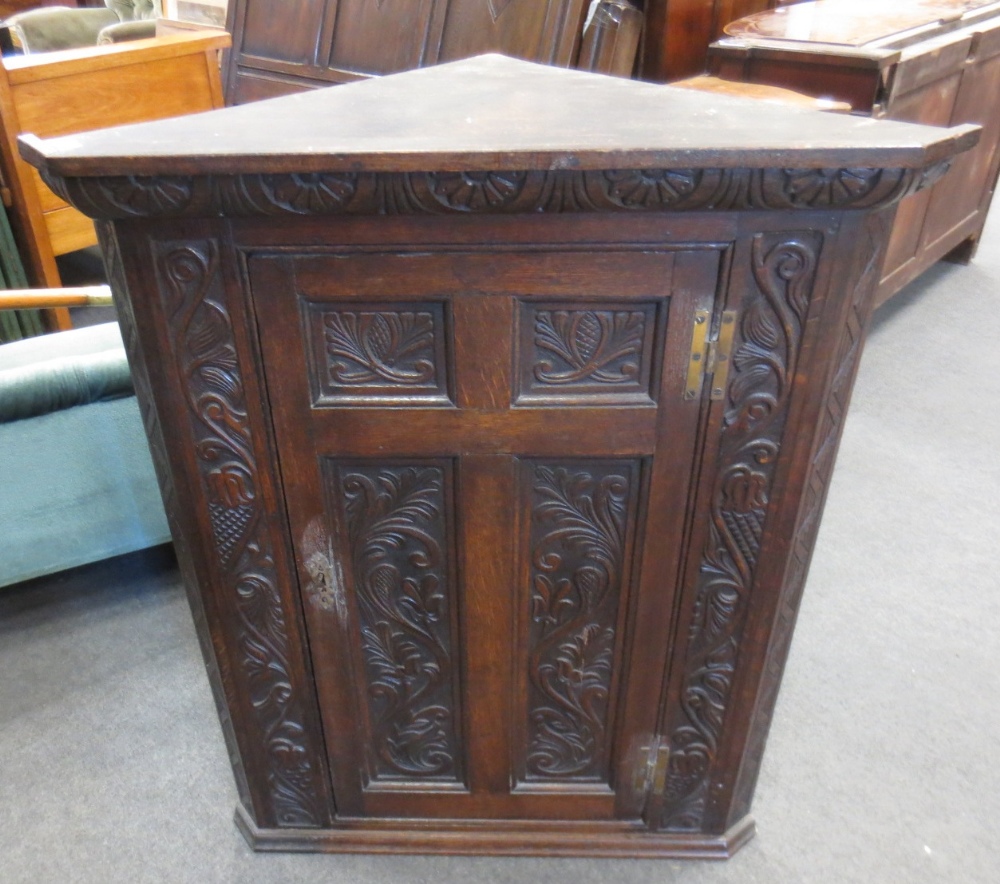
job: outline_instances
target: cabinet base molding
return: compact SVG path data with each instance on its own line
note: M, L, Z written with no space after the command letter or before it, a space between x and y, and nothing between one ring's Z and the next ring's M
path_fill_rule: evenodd
M557 822L482 820L442 820L432 824L425 820L345 821L342 828L259 828L242 805L236 805L235 823L253 850L284 852L480 855L685 859L725 860L731 857L754 836L756 829L754 819L748 815L722 835L651 832L641 824L630 825L612 821L604 826L597 823L561 824Z

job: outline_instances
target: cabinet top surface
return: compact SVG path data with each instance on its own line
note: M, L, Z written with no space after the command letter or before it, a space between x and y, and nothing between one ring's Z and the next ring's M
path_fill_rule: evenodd
M968 147L976 138L974 127L948 130L760 103L540 65L494 54L438 66L191 116L48 139L22 138L21 149L26 159L53 177L209 175L328 172L462 172L508 170L599 170L659 168L810 168L830 166L921 168Z
M724 30L731 37L748 41L769 40L856 47L880 45L890 48L906 44L914 39L925 39L944 31L990 17L1000 13L1000 4L994 0L910 0L905 4L895 0L814 0L751 15L728 24Z

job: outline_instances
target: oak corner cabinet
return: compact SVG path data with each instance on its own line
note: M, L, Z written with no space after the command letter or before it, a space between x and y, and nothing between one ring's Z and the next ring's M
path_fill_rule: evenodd
M265 128L254 105L47 141L24 137L21 150L59 194L98 221L137 389L239 788L238 824L257 849L631 856L726 857L752 835L751 799L896 200L935 181L978 136L974 126L946 130L782 108L487 56L271 101Z

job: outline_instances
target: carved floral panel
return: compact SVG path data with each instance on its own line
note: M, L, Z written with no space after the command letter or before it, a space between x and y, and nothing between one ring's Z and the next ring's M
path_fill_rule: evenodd
M658 310L656 302L636 302L581 304L522 302L519 317L519 393L516 400L522 404L580 402L624 403L649 402L653 400L652 386Z
M344 560L349 562L364 684L360 686L363 707L367 707L370 778L375 781L423 780L455 782L463 779L459 747L458 671L453 655L454 591L450 468L438 462L402 465L326 463L328 494L338 504Z
M427 303L335 306L312 303L308 307L307 331L312 360L314 402L319 405L386 403L435 404L449 402L445 309L441 302Z
M530 513L525 549L529 562L526 740L523 776L526 781L607 781L615 666L620 640L619 632L620 612L627 603L630 555L636 515L639 466L635 461L570 461L563 463L525 462L524 494L528 497L525 511Z

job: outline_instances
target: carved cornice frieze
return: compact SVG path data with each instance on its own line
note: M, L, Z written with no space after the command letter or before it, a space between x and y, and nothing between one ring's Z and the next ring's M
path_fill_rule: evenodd
M782 210L868 209L884 207L939 180L949 167L948 161L922 169L840 168L792 169L637 169L602 171L559 170L410 173L325 172L188 176L59 177L43 172L43 178L55 192L91 218L112 219L139 217L294 215L414 215L672 211L757 209Z

